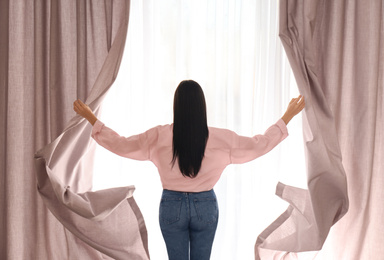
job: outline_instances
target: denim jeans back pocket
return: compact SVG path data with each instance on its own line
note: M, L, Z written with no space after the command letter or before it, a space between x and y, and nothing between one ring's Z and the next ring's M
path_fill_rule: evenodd
M161 199L160 206L159 216L161 223L166 224L170 224L176 222L180 220L180 215L182 203L182 199L181 197L169 198L166 197Z
M206 222L204 223L211 224L216 223L218 219L218 207L217 200L214 198L194 198L194 203L196 211L199 221Z

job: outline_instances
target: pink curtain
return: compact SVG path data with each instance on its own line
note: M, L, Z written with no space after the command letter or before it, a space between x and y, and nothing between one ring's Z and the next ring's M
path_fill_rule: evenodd
M384 38L384 4L382 0L364 1L286 0L280 0L280 36L295 75L300 91L306 98L306 107L303 119L307 166L308 190L303 190L278 183L276 194L289 203L288 209L259 236L255 246L256 259L366 259L381 259L384 252L382 245L384 241L382 219L384 209L381 205L384 198L383 186L384 182L382 162L384 142L383 136ZM325 245L324 251L301 253L297 252L321 250L331 228L338 220Z
M0 113L2 121L0 135L2 146L0 153L1 162L0 189L0 221L1 225L0 240L0 259L149 259L146 232L143 218L132 196L135 187L119 188L90 193L92 181L92 166L93 144L90 139L90 125L72 112L72 103L77 97L85 100L97 112L104 95L116 77L123 52L128 25L129 1L124 0L86 1L30 1L0 1L0 82L1 100ZM37 196L36 185L41 196ZM35 155L34 161L33 154L44 145Z

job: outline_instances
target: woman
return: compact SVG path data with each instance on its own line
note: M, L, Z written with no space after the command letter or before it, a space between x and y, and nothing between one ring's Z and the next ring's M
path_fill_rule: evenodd
M197 82L190 80L185 80L180 83L175 93L174 100L174 123L170 125L157 126L141 134L126 138L120 136L97 119L88 106L78 100L74 102L74 110L86 119L93 125L92 136L99 144L118 155L137 160L150 160L157 166L164 191L161 198L159 218L161 230L166 244L169 260L209 260L218 221L218 207L216 198L213 188L227 165L243 163L250 161L268 152L284 139L288 134L286 124L305 107L304 98L300 96L292 99L285 114L262 135L257 135L251 138L240 136L230 130L207 127L206 106L203 91Z

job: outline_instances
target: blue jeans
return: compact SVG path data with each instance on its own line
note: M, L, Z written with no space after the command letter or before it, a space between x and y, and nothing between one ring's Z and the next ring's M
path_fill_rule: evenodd
M213 190L195 193L191 192L180 192L167 190L163 190L160 206L159 218L161 231L166 244L169 260L209 260L218 221L218 206L216 196Z

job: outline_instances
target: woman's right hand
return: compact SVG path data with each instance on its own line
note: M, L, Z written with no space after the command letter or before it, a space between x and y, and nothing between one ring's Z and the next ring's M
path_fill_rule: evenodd
M303 96L299 95L297 98L293 98L290 102L286 111L282 118L283 120L286 124L287 125L292 118L303 110L305 106L305 101Z

